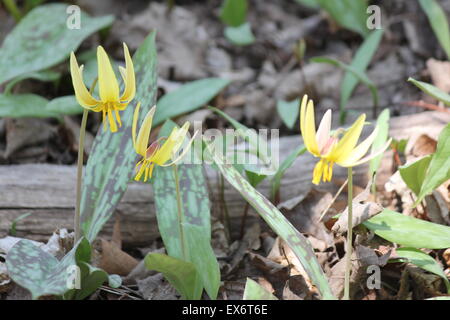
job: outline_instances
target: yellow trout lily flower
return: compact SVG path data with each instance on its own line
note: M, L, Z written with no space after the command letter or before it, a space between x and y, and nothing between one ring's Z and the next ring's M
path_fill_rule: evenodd
M124 110L135 95L135 77L133 63L126 44L123 44L126 67L119 67L120 72L126 88L120 96L119 86L110 61L103 47L98 46L97 51L98 71L99 99L94 98L84 84L82 75L83 65L79 67L73 51L70 57L70 67L73 86L78 103L83 107L94 112L103 112L103 124L106 125L106 118L108 118L111 132L117 132L117 122L121 127L121 121L119 111Z
M377 126L368 138L367 138L357 146L363 127L365 123L366 115L362 114L345 133L340 139L339 135L345 131L341 128L331 135L331 127L332 113L329 109L323 117L316 133L315 124L314 105L312 100L308 100L307 94L302 99L300 114L300 128L303 138L305 146L309 152L320 159L314 169L312 182L317 185L320 181L327 182L331 181L333 168L335 163L343 167L353 167L364 163L379 155L385 151L390 144L391 139L381 148L377 151L363 158L371 146L378 133Z
M198 132L195 133L180 155L175 158L175 156L182 146L188 132L190 123L186 122L181 128L175 127L172 131L168 138L161 138L149 145L149 140L152 124L153 116L157 107L155 105L147 114L136 137L137 125L140 107L140 103L138 103L134 113L132 127L132 137L135 150L142 158L136 165L137 169L135 180L139 181L144 174L144 182L151 178L153 170L155 164L164 167L173 165L179 162L185 155L189 149ZM176 158L172 162L167 163L170 159ZM162 145L159 142L165 141Z

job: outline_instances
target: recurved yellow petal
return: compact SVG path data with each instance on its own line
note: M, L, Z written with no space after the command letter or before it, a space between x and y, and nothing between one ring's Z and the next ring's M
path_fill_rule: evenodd
M104 49L100 46L98 46L97 51L98 68L98 72L99 94L102 102L117 102L119 99L119 87L112 66L108 57Z
M170 163L168 163L161 166L170 166L179 163L187 153L189 150L199 131L196 131L193 136L184 148L182 153L174 160ZM184 141L184 136L183 139ZM176 150L178 150L177 148Z
M345 158L342 157L339 162L336 162L340 165L346 167L351 167L353 163L355 163L363 157L367 152L372 144L378 133L378 127L376 127L368 138L367 138L351 151L351 153Z
M312 100L310 100L307 105L304 123L304 127L305 131L302 132L305 145L309 152L316 156L320 156L320 154L316 138L315 122L314 109L314 105Z
M124 53L126 64L126 69L120 68L120 70L125 83L125 89L120 99L122 101L130 101L134 98L135 94L135 76L133 64L132 59L129 53L127 45L123 42L124 49Z
M355 147L357 143L361 133L363 127L365 122L365 114L362 114L344 135L334 148L332 152L327 157L330 161L339 163L348 158Z
M73 52L71 52L70 59L70 68L73 86L77 100L81 106L88 108L90 107L94 107L99 104L99 101L93 98L87 89L83 81L82 72L83 67L79 68L76 58Z
M300 126L301 134L303 135L305 131L305 127L304 125L306 113L306 108L308 101L308 96L305 94L302 99L300 110Z
M140 103L139 103L135 110L133 119L132 130L134 145L136 152L146 158L146 153L150 136L152 124L153 117L157 106L153 106L148 112L142 124L138 134L137 139L136 138L136 132L137 122L139 117L139 113Z
M369 161L383 153L390 145L392 141L392 139L389 139L385 144L385 145L378 150L361 159L360 160L350 164L351 165L344 163L343 165L339 164L343 167L352 167L360 165Z

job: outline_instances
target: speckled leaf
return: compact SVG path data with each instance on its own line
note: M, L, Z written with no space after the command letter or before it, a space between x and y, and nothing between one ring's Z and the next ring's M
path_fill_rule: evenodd
M14 29L5 39L0 50L0 84L13 78L28 73L44 69L61 62L69 56L70 52L75 50L85 38L97 31L110 25L113 21L113 16L107 16L93 18L82 12L80 17L81 29L69 29L66 24L69 16L66 12L68 5L62 4L50 4L40 6L31 11Z
M325 276L310 244L306 238L294 227L274 205L259 192L250 185L238 172L231 164L226 164L224 160L216 154L212 154L215 163L227 181L241 194L266 222L291 248L301 263L313 283L318 288L323 299L335 299Z
M62 295L68 290L67 285L67 281L69 274L67 271L69 266L76 265L76 253L81 244L86 245L86 241L84 238L59 262L55 257L36 246L30 240L21 240L9 251L6 259L6 263L9 275L14 281L31 292L33 299L36 299L44 295Z
M278 300L277 298L265 289L255 281L249 278L247 278L245 289L244 291L243 300Z
M156 60L155 33L151 33L146 39L134 55L133 60L136 76L136 97L121 114L123 124L118 132L112 133L108 130L99 129L93 148L86 167L84 176L81 208L82 216L82 226L85 234L89 241L93 241L102 227L108 220L125 191L128 183L133 174L137 159L137 155L132 145L131 128L133 112L138 101L142 103L140 115L141 122L148 111L156 102Z
M158 224L159 229L169 256L191 262L195 265L203 285L210 298L215 299L220 285L220 275L219 266L211 246L210 203L202 166L198 164L179 164L178 169L183 215L184 220L182 225L185 245L188 257L184 260L181 245L181 238L178 223L178 213L174 172L172 167L165 168L161 167L155 168L155 176L153 180L153 185Z

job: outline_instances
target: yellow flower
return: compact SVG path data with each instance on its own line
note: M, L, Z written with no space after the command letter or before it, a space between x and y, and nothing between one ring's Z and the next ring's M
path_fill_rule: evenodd
M81 106L89 110L103 113L103 121L105 126L107 116L111 132L117 132L117 122L121 127L121 121L119 111L124 110L135 95L135 75L132 60L127 47L125 43L123 43L126 68L119 67L120 72L126 88L120 96L119 86L109 59L103 47L98 46L97 50L98 70L99 99L94 98L84 84L82 75L83 65L79 67L73 51L70 57L70 68L72 77L72 81L77 100Z
M181 128L175 127L172 131L168 138L161 138L154 142L148 146L152 124L153 116L157 107L155 105L147 114L136 137L137 122L139 117L140 103L138 103L134 112L132 128L132 134L133 144L136 152L143 157L137 164L137 173L134 180L139 181L144 174L144 182L151 178L154 166L156 164L164 167L173 165L177 163L182 159L189 149L198 132L196 132L184 149L182 153L171 162L167 163L170 159L173 159L185 140L190 125L187 121ZM164 141L162 145L160 143Z
M364 163L379 155L385 151L391 142L391 138L382 148L372 154L363 158L374 141L378 132L377 126L368 138L367 138L357 146L358 141L364 125L366 116L363 113L346 132L340 139L338 136L346 130L340 129L331 135L331 123L332 113L330 109L324 115L316 133L313 101L308 99L307 94L302 99L300 114L300 128L303 138L305 146L309 152L320 159L314 169L312 182L316 185L320 183L321 177L324 182L331 181L333 168L335 163L343 167L353 167Z

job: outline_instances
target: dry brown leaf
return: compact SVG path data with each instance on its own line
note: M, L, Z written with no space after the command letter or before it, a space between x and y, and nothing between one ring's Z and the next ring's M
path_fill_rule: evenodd
M437 145L437 141L434 139L425 134L421 134L414 143L411 150L411 154L416 157L421 157L434 153L436 150Z
M126 276L137 266L139 262L134 258L122 250L113 243L102 239L97 239L93 245L94 249L94 254L93 258L94 264L105 271L110 274L117 274L122 276Z
M354 228L358 225L371 218L383 210L383 207L379 204L374 202L366 201L371 196L370 189L372 183L370 180L365 189L353 198L352 206L353 210L352 222ZM343 234L343 233L347 232L348 224L348 206L340 216L338 220L334 225L332 229L335 233Z
M440 61L430 58L426 63L428 71L432 80L432 83L438 88L445 92L450 92L450 62L446 61Z

